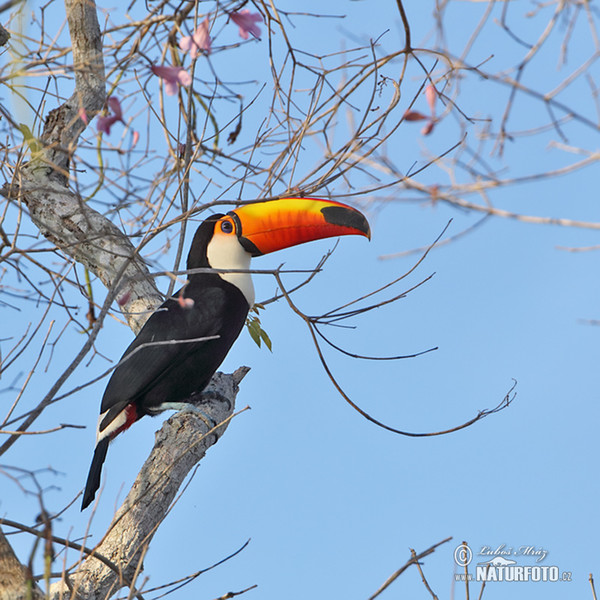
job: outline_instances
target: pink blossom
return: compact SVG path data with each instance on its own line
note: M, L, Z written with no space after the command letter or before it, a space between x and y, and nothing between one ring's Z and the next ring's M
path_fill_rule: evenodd
M130 292L125 292L125 294L119 298L118 298L117 302L119 306L123 306L131 299L131 295Z
M184 296L180 294L178 297L178 303L181 308L186 309L188 310L193 308L195 304L194 300L192 298L188 298L182 297Z
M175 95L178 89L177 85L189 86L193 80L190 75L186 70L181 67L177 67L153 65L151 67L152 72L165 81L165 90L168 95Z
M427 116L417 111L408 110L404 113L403 117L405 121L416 121L423 120L427 119Z
M105 134L110 134L111 128L116 122L121 122L124 124L120 102L117 97L111 96L107 102L110 108L115 114L98 117L97 122L97 131L107 133Z
M430 135L433 131L437 122L435 111L436 100L438 95L436 88L433 84L428 84L425 89L425 96L431 114L428 116L418 111L408 110L404 113L403 118L407 121L416 121L427 120L427 122L421 130L421 134L425 136Z
M428 121L421 131L421 135L428 135L432 133L436 123L437 122L435 108L437 96L437 90L433 84L429 84L425 89L425 95L431 114L431 115Z
M435 104L437 97L437 92L433 84L429 84L425 90L425 95L428 105L430 109L432 119L435 118Z
M209 21L207 16L200 24L192 36L185 36L180 39L179 44L180 49L184 51L189 51L191 58L195 59L201 49L202 50L209 54L211 53L211 39L209 35Z
M114 113L98 117L97 122L97 130L106 134L110 134L111 128L116 122L120 122L127 127L127 125L123 118L123 113L120 101L116 96L112 96L107 100L108 108ZM133 129L133 141L132 148L134 147L139 139L139 133Z
M98 117L97 122L97 130L106 134L110 134L111 129L112 125L120 119L117 116L114 115L110 116Z
M251 34L255 39L260 39L261 29L255 24L263 21L262 16L258 13L252 13L247 9L244 10L230 13L230 17L239 28L239 35L244 39L248 39L248 34Z
M421 134L425 136L431 134L434 128L436 122L435 119L430 119L422 129Z
M89 122L85 108L81 107L78 112L78 114L82 121L87 125Z
M117 116L121 119L122 119L122 110L121 105L119 100L116 96L112 96L110 97L109 97L107 102L108 102L109 107L113 112Z

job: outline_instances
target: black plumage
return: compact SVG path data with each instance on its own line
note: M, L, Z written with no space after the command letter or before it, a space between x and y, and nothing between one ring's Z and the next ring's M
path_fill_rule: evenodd
M168 299L150 316L137 336L125 351L106 388L101 403L101 419L98 429L99 439L86 485L82 505L82 510L91 503L99 486L101 469L110 439L125 429L142 416L158 414L165 403L184 403L193 394L203 390L222 362L243 328L249 309L248 302L241 291L216 273L190 274L188 284ZM209 266L206 250L218 218L224 215L213 216L200 225L194 237L187 263L188 270ZM103 434L125 410L125 422L103 439ZM208 340L201 339L216 336Z

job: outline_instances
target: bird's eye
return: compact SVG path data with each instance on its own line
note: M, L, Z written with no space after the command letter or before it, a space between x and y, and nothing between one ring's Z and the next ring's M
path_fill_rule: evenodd
M226 220L221 222L221 229L224 233L228 234L232 233L234 228L232 223L228 220Z

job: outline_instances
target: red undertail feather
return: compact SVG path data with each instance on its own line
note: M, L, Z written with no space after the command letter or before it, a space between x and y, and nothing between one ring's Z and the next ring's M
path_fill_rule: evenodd
M125 420L124 424L120 427L111 435L111 440L117 435L126 430L141 417L138 413L136 405L132 403L126 406L124 410L125 414Z
M121 426L109 435L102 438L97 442L84 493L82 503L82 511L93 501L100 484L102 466L105 460L110 440L123 431L127 429L140 418L136 405L132 403L126 406L124 410L125 416L125 421Z

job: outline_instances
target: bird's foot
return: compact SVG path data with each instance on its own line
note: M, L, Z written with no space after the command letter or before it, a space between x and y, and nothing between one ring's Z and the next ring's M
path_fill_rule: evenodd
M205 423L209 430L213 429L217 426L217 422L213 419L196 404L185 403L179 410L182 412L191 412L195 414L202 419L203 422Z

